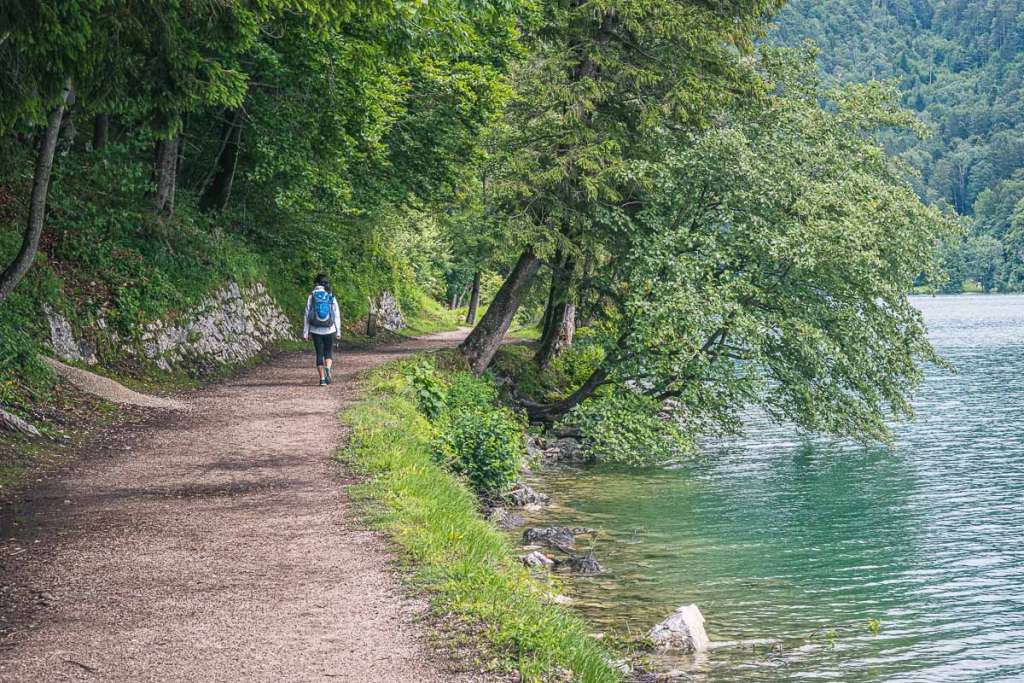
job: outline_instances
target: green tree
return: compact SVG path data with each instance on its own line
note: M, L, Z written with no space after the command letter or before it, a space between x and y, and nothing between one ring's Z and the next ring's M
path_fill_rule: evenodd
M997 287L998 279L1002 272L1004 266L1003 249L1002 242L992 235L974 235L966 239L961 247L967 275L978 282L984 292L988 293Z
M874 84L827 92L817 83L808 61L794 63L792 56L768 51L764 64L776 95L738 108L719 124L669 152L657 171L638 220L645 226L645 239L635 242L622 263L604 333L605 358L583 385L561 402L529 407L533 419L555 420L594 396L634 392L653 397L655 407L670 406L688 435L736 430L741 409L754 403L778 420L790 420L806 430L870 439L887 437L886 415L910 415L909 394L920 380L922 362L939 362L927 340L920 315L906 295L921 270L937 276L936 257L940 241L954 230L954 224L918 200L899 168L875 141L880 131L914 125L913 117L899 109L897 92Z
M772 0L716 2L572 0L545 4L526 37L531 54L514 75L517 97L509 104L510 130L504 144L511 152L501 185L505 213L519 226L520 257L484 315L460 348L475 371L482 372L490 363L544 257L560 253L561 260L578 261L620 235L638 209L632 198L642 181L645 165L659 158L667 140L681 128L697 126L733 97L753 95L760 84L743 55L769 14L781 4ZM576 271L561 264L558 274ZM562 316L571 308L560 306Z

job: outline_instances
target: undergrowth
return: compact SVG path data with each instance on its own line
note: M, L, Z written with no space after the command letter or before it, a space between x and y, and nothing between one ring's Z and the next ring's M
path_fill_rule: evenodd
M370 374L368 397L344 413L343 421L352 428L351 440L339 457L369 478L350 490L371 523L387 532L410 564L415 583L430 594L435 611L477 628L481 643L501 661L503 668L517 669L525 681L566 680L566 672L571 672L571 680L599 683L621 680L619 674L609 666L607 650L589 634L586 623L552 602L551 588L534 578L517 561L507 537L480 515L477 497L467 484L449 471L432 456L433 427L417 407L417 397L410 375L395 362Z
M524 396L538 402L552 401L563 397L584 382L603 357L602 347L590 342L582 330L574 344L558 356L545 368L540 368L533 359L536 349L533 345L511 344L502 346L496 355L492 366L497 374L510 378L520 393Z

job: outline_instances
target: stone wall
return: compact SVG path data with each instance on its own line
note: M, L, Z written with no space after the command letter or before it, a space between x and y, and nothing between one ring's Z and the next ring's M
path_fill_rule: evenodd
M253 358L279 340L293 338L293 331L289 321L261 283L242 289L233 282L207 297L198 305L167 322L160 320L151 322L126 339L109 330L103 319L99 319L95 328L76 339L68 320L54 311L48 310L52 345L55 355L61 359L93 364L97 362L97 345L116 349L118 354L150 362L165 370L185 369L200 370L209 365L238 364Z
M378 326L383 329L394 332L402 329L406 326L406 322L397 300L391 292L383 291L375 302L371 302L371 314L376 314L376 321Z

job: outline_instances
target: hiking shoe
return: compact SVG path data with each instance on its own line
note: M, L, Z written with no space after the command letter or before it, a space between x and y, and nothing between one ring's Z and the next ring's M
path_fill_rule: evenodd
M322 378L321 380L320 378L319 385L321 386L325 386L329 383L328 382L327 380Z

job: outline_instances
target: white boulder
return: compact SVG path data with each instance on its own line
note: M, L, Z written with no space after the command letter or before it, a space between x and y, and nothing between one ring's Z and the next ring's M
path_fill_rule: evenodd
M534 551L520 557L520 559L526 567L549 569L553 567L554 561L543 553L539 551Z
M707 649L710 643L704 627L704 618L696 604L681 606L668 618L651 629L648 636L657 650L675 650L692 653L701 652Z

